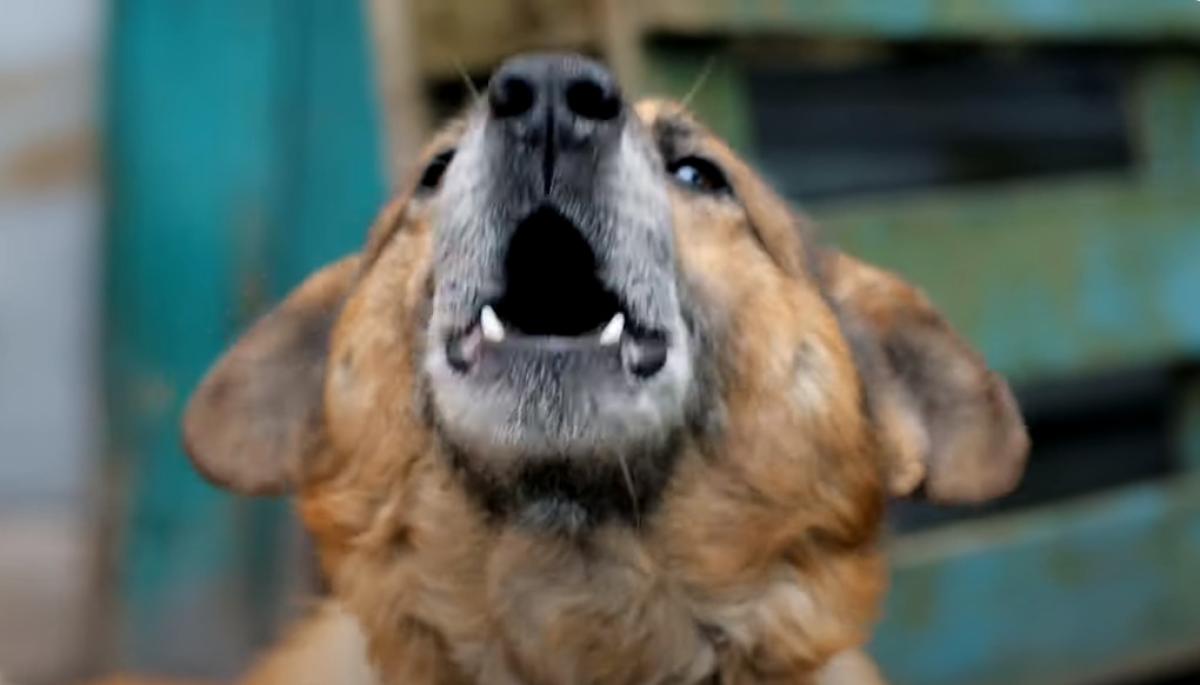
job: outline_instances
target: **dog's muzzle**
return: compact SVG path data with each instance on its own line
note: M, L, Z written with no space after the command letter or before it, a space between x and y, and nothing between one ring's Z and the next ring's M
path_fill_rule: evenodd
M473 468L485 469L493 482L550 463L593 476L622 460L634 482L654 467L650 456L666 450L682 425L691 384L691 342L684 321L669 202L661 159L649 136L621 96L612 75L599 64L578 56L544 55L512 59L491 78L486 101L474 108L437 200L435 286L426 362L432 404L443 434Z

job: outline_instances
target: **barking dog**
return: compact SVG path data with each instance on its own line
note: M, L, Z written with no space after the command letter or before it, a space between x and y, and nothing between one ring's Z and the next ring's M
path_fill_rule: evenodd
M866 641L883 591L885 570L877 547L885 498L917 493L937 501L980 501L1011 490L1022 472L1028 438L1010 392L912 285L814 241L803 222L733 152L677 105L665 102L626 103L606 69L579 56L539 55L512 59L493 76L486 97L433 139L422 171L382 213L360 253L319 271L248 332L209 373L191 401L184 423L188 450L199 470L218 483L243 493L294 492L333 591L331 603L258 673L260 682L519 685L815 683L835 655L846 655Z

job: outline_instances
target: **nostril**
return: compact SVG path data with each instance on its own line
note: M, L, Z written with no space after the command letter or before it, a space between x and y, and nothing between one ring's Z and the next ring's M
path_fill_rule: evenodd
M588 119L599 121L606 121L614 118L619 114L621 107L621 100L614 86L591 79L575 79L567 85L565 96L568 109L577 116Z
M525 114L534 106L535 94L533 86L528 80L518 75L509 74L495 81L489 91L489 101L493 115L498 118L516 117Z

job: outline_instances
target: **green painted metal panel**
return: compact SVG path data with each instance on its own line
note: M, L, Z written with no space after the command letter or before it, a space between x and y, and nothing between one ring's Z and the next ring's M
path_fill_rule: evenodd
M990 519L905 538L893 545L893 588L872 650L896 685L925 685L1096 682L1088 679L1129 670L1131 664L1151 665L1181 655L1200 656L1200 478L1194 476L1167 483L1143 485L1069 504Z
M704 34L757 33L775 34L788 33L825 37L840 36L894 39L1061 40L1194 40L1200 36L1200 7L1188 0L914 0L907 2L880 2L876 0L841 0L837 2L816 2L812 0L669 0L648 5L648 25L663 32Z
M181 451L178 419L189 390L237 332L313 267L351 250L359 243L384 193L364 24L357 3L263 0L188 2L118 0L112 4L107 72L105 157L108 198L106 377L110 472L121 507L115 526L122 545L115 569L117 658L129 666L207 671L259 637L279 605L279 535L285 512L278 503L238 501L207 486L193 471ZM173 651L187 638L197 639L188 653Z
M1140 170L1154 180L1172 184L1180 179L1200 175L1200 62L1194 58L1175 57L1164 59L1154 59L1139 67L1130 106L1134 119L1133 138L1138 145L1141 158Z
M1180 395L1176 399L1171 429L1174 434L1176 452L1180 460L1180 466L1187 471L1200 474L1200 377L1193 373L1184 385Z
M936 196L859 202L847 207L823 207L816 215L831 241L862 257L895 270L922 286L958 328L979 345L992 365L1020 380L1060 377L1104 368L1173 359L1195 359L1200 353L1200 268L1200 184L1190 180L1170 184L1137 182L1130 178L1048 182L943 193Z
M1188 59L1149 62L1135 72L1132 134L1139 148L1137 167L1124 175L1068 177L854 199L815 207L812 211L830 240L859 255L899 271L923 287L999 369L1022 380L1064 376L1118 366L1193 358L1200 353L1200 308L1193 305L1200 282L1200 164L1200 64ZM715 57L718 67L692 107L748 156L754 157L742 68L719 41L663 45L649 51L653 85L661 92L677 95L687 92L705 58Z

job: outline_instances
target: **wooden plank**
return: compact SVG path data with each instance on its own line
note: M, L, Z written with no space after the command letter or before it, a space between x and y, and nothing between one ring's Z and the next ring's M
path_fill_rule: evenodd
M429 116L421 71L417 62L416 28L410 0L368 0L374 59L372 65L381 99L386 142L385 172L394 183L399 182L419 150L429 129Z
M1200 654L1200 479L1194 475L1169 482L1140 485L1081 501L946 528L901 539L893 544L893 585L883 622L871 649L896 685L921 685L1103 682L1134 664L1149 667L1171 660Z
M537 50L566 50L598 53L603 43L603 31L606 24L596 5L596 0L495 0L488 2L473 0L412 0L414 16L420 31L416 41L421 67L426 76L445 79L457 79L460 66L473 74L487 74L502 59L518 52Z
M931 39L1032 41L1036 40L1193 41L1200 37L1200 9L1194 2L1175 0L1056 0L934 0L881 3L874 0L847 0L840 2L814 2L810 0L664 0L646 5L647 28L661 33L681 35L725 35L758 34L855 37L894 40Z
M1019 380L1050 378L1172 359L1196 359L1200 352L1200 308L1195 306L1200 276L1200 183L1186 178L1173 183L1142 183L1119 177L1025 183L821 207L815 214L831 241L860 256L900 272L925 289L956 326L981 348L992 365Z
M38 508L5 507L0 517L0 599L0 685L8 675L14 682L64 682L77 676L86 666L94 636L87 631L87 612L90 603L88 570L91 562L89 547L94 531L86 524L83 511L65 511L44 505Z
M106 92L106 175L109 185L105 378L109 437L107 473L118 554L111 579L116 614L102 624L117 634L114 662L136 668L220 676L240 667L249 647L264 640L274 613L282 609L280 532L286 517L279 503L237 500L212 489L197 476L181 451L178 421L188 391L236 332L310 270L357 246L382 197L376 109L365 63L368 52L359 8L352 3L231 0L195 3L119 0L113 4Z
M646 77L645 52L642 31L640 9L633 0L593 0L595 10L602 20L602 28L600 34L603 55L627 93L638 93L643 89Z

